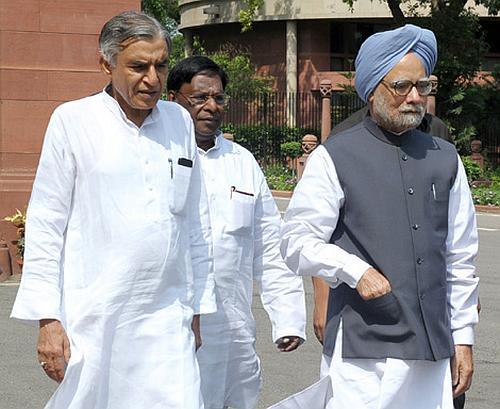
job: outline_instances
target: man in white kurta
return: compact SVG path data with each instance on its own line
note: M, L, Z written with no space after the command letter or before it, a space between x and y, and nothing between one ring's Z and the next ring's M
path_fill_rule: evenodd
M249 151L237 144L225 139L219 129L221 115L224 103L224 88L228 80L220 67L206 57L196 56L181 61L170 71L167 85L170 97L187 108L194 120L201 164L208 197L214 245L214 268L216 284L217 313L201 317L202 346L197 354L200 365L202 388L205 406L209 409L220 409L227 407L250 409L256 407L261 386L259 361L255 349L255 322L251 311L254 281L258 287L263 305L272 322L272 339L281 351L290 351L296 348L305 337L305 310L302 280L287 269L279 253L279 236L280 216L263 174L255 159Z
M409 25L399 29L373 35L362 45L356 61L356 88L361 98L368 102L371 115L361 123L329 139L312 154L287 210L282 231L282 253L289 267L300 275L314 275L325 279L331 285L321 376L330 375L333 394L326 407L330 409L453 409L453 398L467 390L471 384L473 329L477 321L477 282L473 261L477 251L477 236L474 211L464 169L452 145L416 130L425 112L426 97L433 88L428 78L437 59L436 39L430 31Z
M215 308L210 231L207 202L201 176L192 123L187 112L174 103L158 102L166 75L167 42L163 29L156 21L142 14L130 12L115 16L102 31L115 34L117 26L124 28L125 37L101 42L101 66L112 82L102 93L58 106L50 119L28 209L24 272L11 317L34 323L40 322L39 361L48 376L61 383L46 407L52 409L199 409L203 407L199 386L199 372L195 354L195 337L191 328L194 315L213 312ZM141 27L140 36L134 36L134 27ZM116 53L108 45L114 41Z

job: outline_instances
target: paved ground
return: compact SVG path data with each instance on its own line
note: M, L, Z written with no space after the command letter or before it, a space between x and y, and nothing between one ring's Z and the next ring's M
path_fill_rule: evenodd
M500 261L500 215L479 215L480 239L480 255L478 259L478 272L481 277L481 299L483 310L477 333L477 344L475 348L476 370L473 388L468 395L467 409L494 409L499 407L500 399L499 376L500 378L500 305L497 301L500 291L499 265ZM7 319L17 288L17 283L0 284L0 409L41 409L54 389L54 384L44 376L37 364L35 353L36 330ZM321 351L312 333L311 323L308 327L308 340L298 351L288 354L278 353L270 339L270 327L268 321L256 295L254 302L254 312L257 322L258 341L257 346L262 362L264 385L262 396L258 409L263 409L285 397L313 383L317 379ZM312 310L311 288L310 281L306 280L306 287L309 316Z

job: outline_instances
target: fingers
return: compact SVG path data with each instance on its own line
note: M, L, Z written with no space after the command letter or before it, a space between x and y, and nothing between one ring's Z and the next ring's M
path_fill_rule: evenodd
M289 337L284 337L279 340L278 341L278 349L282 352L290 352L296 349L301 345L302 341L301 337L291 336Z
M385 276L378 271L370 267L362 276L357 285L356 288L361 297L362 297L364 301L383 296L391 291L391 286L389 282Z
M201 327L200 318L200 314L199 316L198 314L193 316L191 327L195 337L195 350L198 351L198 349L202 346Z
M40 322L40 330L37 348L39 361L43 369L49 377L59 383L63 380L67 363L68 363L70 355L70 344L63 327L59 321L53 320L44 320Z
M70 345L69 339L68 338L65 333L64 337L63 346L63 353L65 364L68 364L69 361L71 356Z
M472 382L473 370L472 346L466 345L455 345L455 355L451 360L451 368L453 391L453 396L456 397L467 391L470 387Z
M323 329L316 326L314 326L314 333L317 339L320 343L322 346L323 344Z

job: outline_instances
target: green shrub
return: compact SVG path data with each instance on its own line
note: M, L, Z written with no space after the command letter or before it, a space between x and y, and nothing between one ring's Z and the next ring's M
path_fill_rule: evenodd
M500 206L500 185L494 187L493 185L488 187L482 187L472 188L471 190L473 201L475 205L496 206Z
M281 162L283 157L281 145L288 142L300 142L303 136L310 133L317 134L317 130L306 128L295 128L284 126L252 125L246 125L224 124L221 128L223 132L233 133L235 141L249 150L255 157L260 164L265 167L268 164Z
M297 183L297 179L292 171L282 164L274 164L267 166L264 170L264 174L266 178L269 188L274 190L291 191L294 189Z
M297 142L293 141L294 142L286 142L280 145L282 154L286 157L294 158L298 158L299 157L303 154L301 142Z
M480 166L469 158L465 156L461 158L464 166L467 177L469 183L476 180L481 180L483 177L483 172Z

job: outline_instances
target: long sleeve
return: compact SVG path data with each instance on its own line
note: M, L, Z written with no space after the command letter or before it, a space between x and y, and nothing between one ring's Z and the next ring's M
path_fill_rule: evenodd
M455 344L466 344L470 345L474 343L474 326L478 321L477 305L478 301L478 284L479 278L475 276L474 260L478 251L478 238L474 208L464 168L459 158L457 176L450 192L448 224L447 249L446 259L447 265L448 301L451 314L451 327Z
M344 282L354 289L363 274L370 266L358 257L329 242L338 222L340 210L344 202L344 195L334 165L325 148L320 146L309 157L304 173L294 192L285 216L281 231L281 253L289 268L297 274L311 276L318 276L329 282L332 287Z
M46 133L39 163L27 213L23 274L20 287L13 308L11 316L20 320L35 321L42 319L61 319L61 289L62 285L61 266L65 231L71 209L72 195L76 174L76 165L65 133L64 124L60 116L60 112L56 110L51 119Z
M188 198L189 202L190 230L190 244L194 282L194 314L204 314L211 313L216 311L215 289L215 282L213 268L213 251L208 202L205 187L201 173L199 156L196 153L193 169L191 192L191 197Z
M306 339L305 330L306 322L305 299L302 278L295 275L287 268L279 252L279 242L280 216L274 200L262 174L259 168L255 171L261 175L261 182L254 215L254 242L255 248L253 268L253 275L259 286L262 304L270 318L272 325L272 337L274 343L283 336L297 336Z

